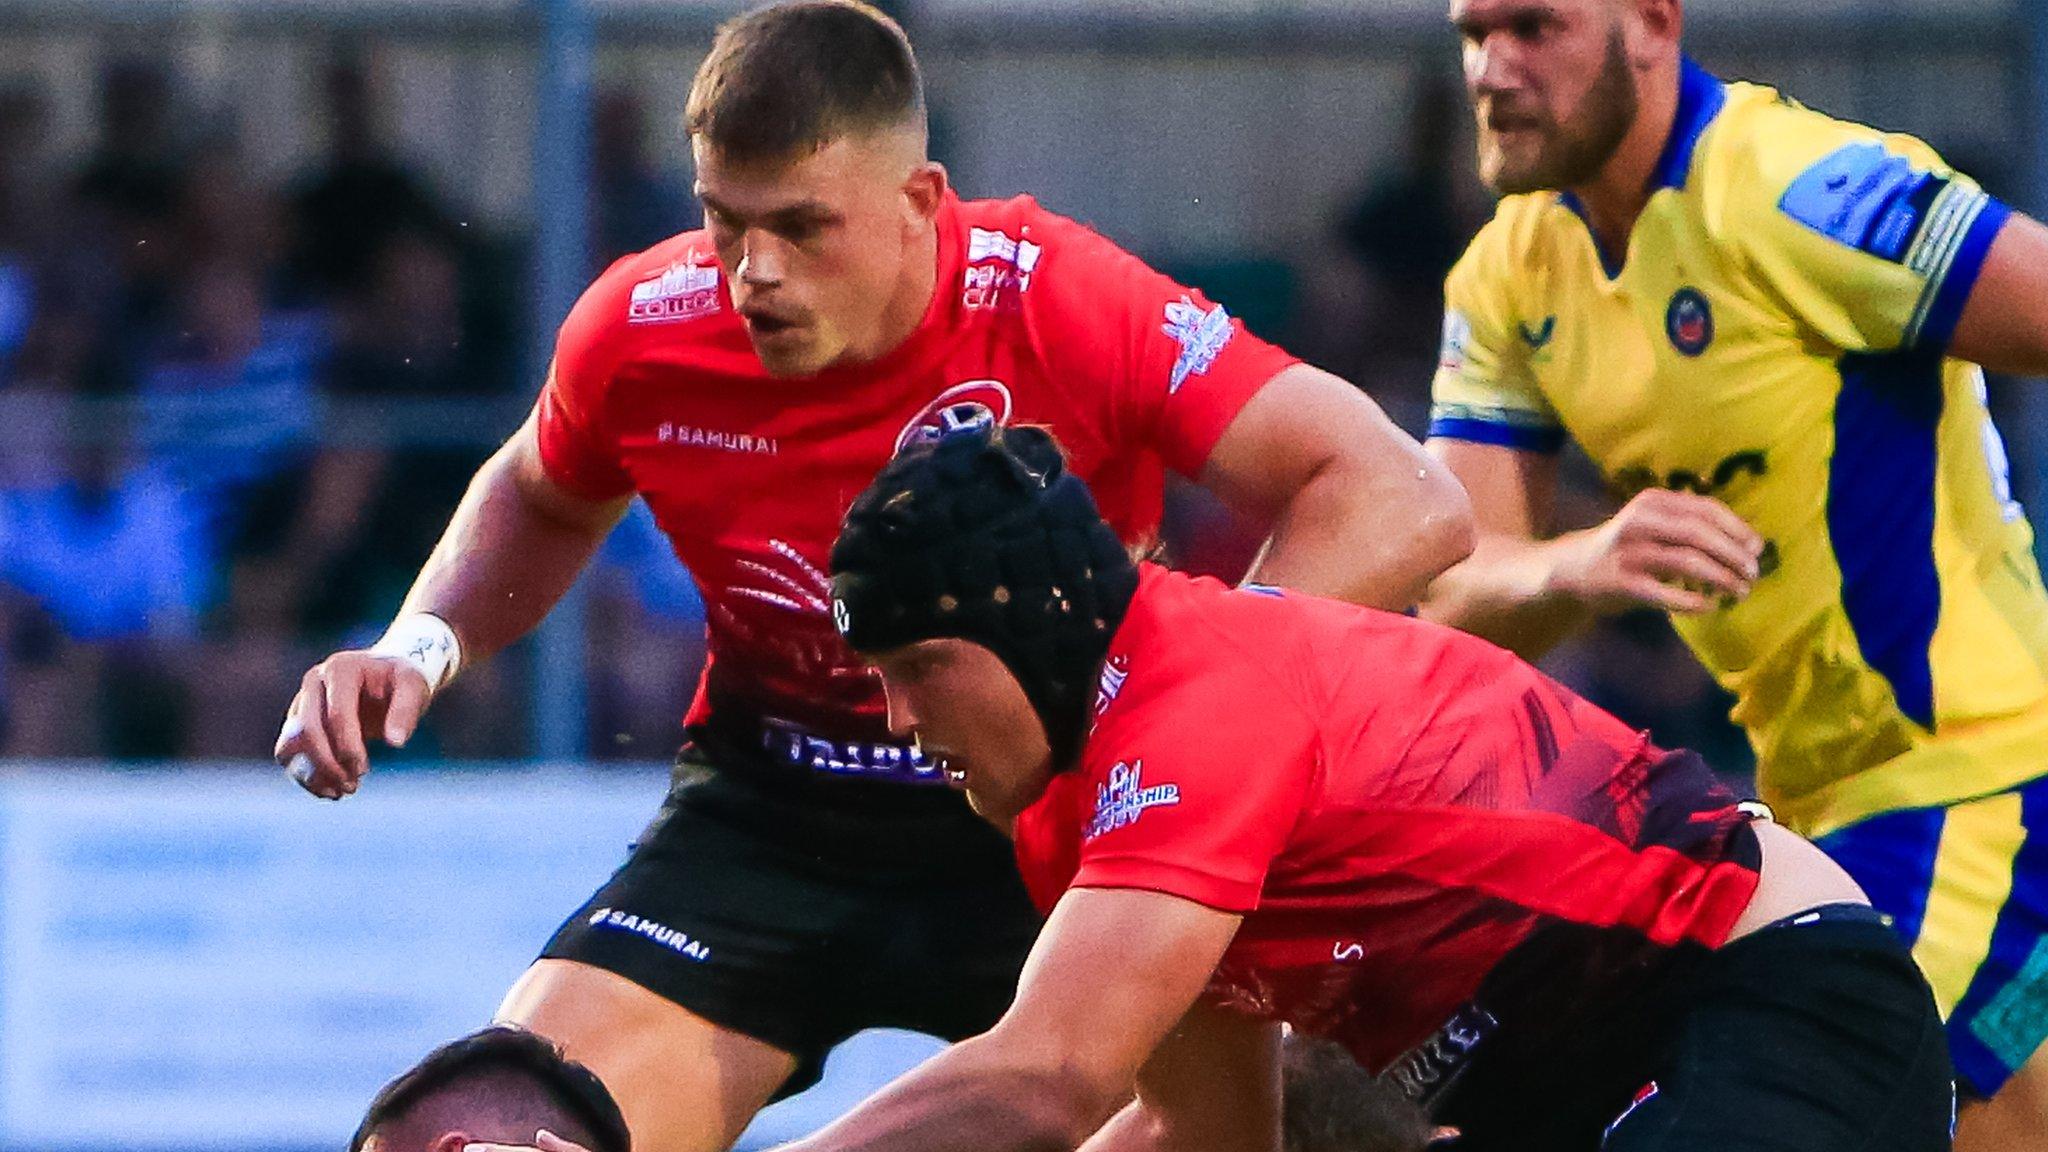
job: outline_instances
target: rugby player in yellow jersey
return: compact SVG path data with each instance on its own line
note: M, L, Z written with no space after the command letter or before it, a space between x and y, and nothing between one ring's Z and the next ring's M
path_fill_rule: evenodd
M1429 446L1469 488L1481 528L1478 551L1435 583L1425 613L1533 654L1591 615L1645 604L1666 610L1701 661L1731 692L1759 756L1761 793L1794 828L1819 838L1911 941L1945 1013L1965 1100L1958 1141L1964 1149L2048 1148L2048 608L1978 369L2048 374L2048 230L1996 203L1919 141L1824 117L1758 85L1721 82L1681 55L1682 0L1450 0L1479 126L1481 174L1506 198L1452 274ZM1555 450L1570 436L1629 500L1615 517L1585 532L1554 533Z

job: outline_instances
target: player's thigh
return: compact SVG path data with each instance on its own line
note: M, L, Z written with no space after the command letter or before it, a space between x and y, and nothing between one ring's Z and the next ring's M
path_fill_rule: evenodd
M522 1025L561 1044L567 1055L593 1069L619 1102L640 1152L724 1152L796 1068L796 1058L768 1043L719 1026L613 972L567 959L539 959L513 986L498 1011L497 1020Z
M1728 945L1709 964L1667 1054L1657 1062L1652 1082L1609 1124L1601 1146L1609 1152L1942 1152L1949 1147L1954 1094L1944 1034L1933 1000L1902 944L1875 920L1861 923L1820 923L1768 929Z
M873 1015L865 1024L910 1029L957 1042L991 1029L1013 1001L1023 966L1043 922L1017 873L1013 855L1001 854L964 856L942 882L903 887L876 901L874 913L857 938L861 953L876 961L864 970L848 965L833 992L837 998L862 997Z

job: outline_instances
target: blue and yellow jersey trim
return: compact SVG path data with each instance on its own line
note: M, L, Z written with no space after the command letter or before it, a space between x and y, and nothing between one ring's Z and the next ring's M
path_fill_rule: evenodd
M1948 1025L1951 1052L1961 1081L1977 1095L1989 1097L2048 1040L2048 780L2036 780L2014 790L1949 806L1910 809L1877 816L1823 838L1819 843L1849 872L1910 945Z

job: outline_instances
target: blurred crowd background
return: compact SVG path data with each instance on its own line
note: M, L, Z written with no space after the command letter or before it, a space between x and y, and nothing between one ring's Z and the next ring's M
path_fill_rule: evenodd
M560 302L536 307L538 238L567 188L579 279L698 220L677 113L721 4L597 4L583 15L589 70L570 87L575 132L537 137L549 111L535 6L442 0L412 4L0 2L0 760L263 758L298 674L331 649L370 641L387 621L476 467L525 413ZM1440 279L1491 207L1474 178L1454 41L1434 3L1094 5L1079 27L1060 4L890 3L918 41L930 79L938 153L965 196L1034 193L1226 302L1255 329L1356 382L1420 435L1440 322ZM1759 2L1695 0L1695 52L1723 74L1773 82L1826 110L1922 134L1998 193L2038 208L2030 141L2041 139L2027 8L1987 0L1833 4L1793 13ZM670 754L702 654L700 607L689 581L638 508L567 609L572 626L464 676L407 755L414 758L655 760ZM1749 764L1722 697L1655 617L1612 620L1551 658L1559 675L1669 742L1696 745L1732 774ZM1169 516L1168 545L1182 565L1234 576L1256 548L1255 534L1197 494L1179 491ZM2021 494L2037 492L2047 422L2026 387L1996 386ZM1607 507L1597 475L1576 467L1567 515L1588 523ZM533 175L557 145L588 158L561 184Z

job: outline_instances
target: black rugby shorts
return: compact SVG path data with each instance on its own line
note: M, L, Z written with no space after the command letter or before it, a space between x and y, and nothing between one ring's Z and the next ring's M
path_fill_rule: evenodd
M680 756L668 796L621 868L555 934L541 955L589 964L624 976L720 1026L761 1040L796 1056L800 1065L779 1095L790 1095L816 1082L826 1051L865 1028L900 1027L956 1041L989 1029L1007 1007L1040 922L1018 875L1011 845L949 789L839 778L691 747Z

